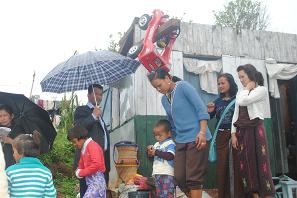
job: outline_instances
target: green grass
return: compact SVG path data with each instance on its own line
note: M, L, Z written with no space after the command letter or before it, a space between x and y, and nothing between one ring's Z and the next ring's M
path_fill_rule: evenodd
M60 196L64 198L72 198L76 197L77 193L79 193L75 190L75 186L77 186L78 182L78 180L76 178L72 177L65 177L62 175L60 176L58 176L55 183L58 189Z

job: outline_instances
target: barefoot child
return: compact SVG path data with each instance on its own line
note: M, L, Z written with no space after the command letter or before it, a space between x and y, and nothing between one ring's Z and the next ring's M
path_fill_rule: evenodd
M155 180L156 192L156 198L173 198L174 194L174 172L173 161L175 153L175 144L172 139L170 130L171 128L170 122L167 120L160 120L153 129L154 135L157 142L153 145L148 146L147 151L150 156L154 156L153 168L153 172L152 174Z
M98 144L90 138L88 136L88 132L86 129L79 126L75 126L69 130L67 137L72 143L76 148L81 150L80 158L79 162L78 167L75 173L78 178L86 177L87 189L86 193L84 194L83 198L106 198L106 185L104 177L105 167L103 151L99 144Z
M39 197L56 198L56 190L53 184L52 174L50 170L41 163L37 157L40 153L39 147L41 135L38 131L34 131L33 134L22 134L18 136L14 139L12 143L13 151L13 155L17 163L11 166L6 169L6 174L7 174L10 197L19 197L23 198L34 197Z

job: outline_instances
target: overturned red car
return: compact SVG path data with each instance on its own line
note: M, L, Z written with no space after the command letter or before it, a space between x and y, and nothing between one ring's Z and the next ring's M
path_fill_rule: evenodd
M165 15L161 10L155 9L152 16L145 14L140 17L138 22L139 28L146 31L145 36L142 42L131 47L128 52L127 56L128 56L134 59L138 57L139 60L149 72L157 68L161 67L169 71L169 60L173 45L181 30L178 28L174 30L170 33L162 36L159 40L156 41L156 35L158 28L169 20L167 15Z

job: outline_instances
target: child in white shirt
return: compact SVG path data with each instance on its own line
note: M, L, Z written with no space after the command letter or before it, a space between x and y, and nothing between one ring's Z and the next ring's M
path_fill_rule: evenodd
M174 196L174 167L173 163L175 152L175 144L172 139L170 130L171 128L170 122L167 120L160 120L155 126L153 130L155 138L158 141L153 145L148 146L147 151L150 157L154 157L153 170L152 174L155 180L156 192L156 198L170 198Z

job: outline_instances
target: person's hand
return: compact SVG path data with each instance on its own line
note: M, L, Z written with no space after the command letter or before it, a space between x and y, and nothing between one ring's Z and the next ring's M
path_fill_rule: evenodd
M249 82L246 86L246 89L250 91L256 87L256 83L253 81Z
M149 145L147 148L147 152L150 157L156 156L155 155L155 150L153 146L154 145Z
M215 109L215 104L212 102L211 102L207 104L208 113L210 113L214 111Z
M198 135L197 133L196 140L196 144L197 144L196 148L199 150L200 150L206 147L206 132L204 132L200 131Z
M6 136L4 135L0 135L0 139L3 143Z
M76 169L75 174L77 178L81 179L82 177L79 176L79 171L80 173L81 169Z
M94 116L98 119L100 118L98 117L100 117L102 113L100 108L98 107L94 107L93 112L92 112Z
M13 143L13 139L9 137L6 135L0 135L0 139L1 139L3 143L8 144L12 144Z
M238 150L239 147L237 138L235 133L232 133L231 135L231 139L232 147L237 150Z

